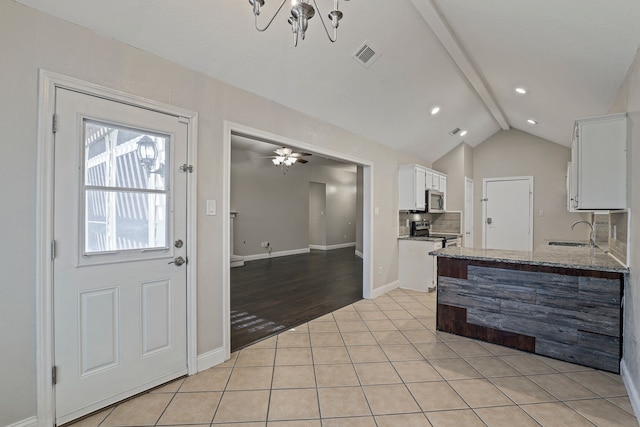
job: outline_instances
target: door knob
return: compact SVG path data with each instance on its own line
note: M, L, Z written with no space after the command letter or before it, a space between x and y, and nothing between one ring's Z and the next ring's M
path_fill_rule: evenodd
M487 218L486 222L488 223L486 224L492 224L492 218L488 217L490 218Z
M186 261L183 257L179 256L172 261L167 264L175 264L178 266L180 266L186 263Z

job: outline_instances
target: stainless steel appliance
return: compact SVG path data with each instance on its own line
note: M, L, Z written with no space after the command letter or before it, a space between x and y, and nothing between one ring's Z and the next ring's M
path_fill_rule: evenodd
M429 213L444 213L445 211L444 193L439 191L433 190L426 190L426 211Z
M430 227L428 222L424 220L418 221L411 221L410 228L410 236L415 237L422 236L429 237L429 227Z

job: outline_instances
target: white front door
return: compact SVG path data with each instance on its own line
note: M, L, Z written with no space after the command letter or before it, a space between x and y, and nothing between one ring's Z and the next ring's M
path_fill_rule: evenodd
M56 422L61 424L185 374L187 369L186 316L186 266L176 259L186 259L186 174L178 169L187 159L187 125L179 122L177 117L64 89L57 88L55 105L57 124L55 139L54 231L55 253L53 264L54 338Z
M474 211L473 207L474 195L474 180L468 177L465 177L465 195L464 218L464 230L465 230L463 246L471 249L474 245L473 220Z
M511 177L509 178L490 178L484 179L484 203L483 222L484 248L489 249L518 250L532 250L533 242L532 218L533 210L533 177Z

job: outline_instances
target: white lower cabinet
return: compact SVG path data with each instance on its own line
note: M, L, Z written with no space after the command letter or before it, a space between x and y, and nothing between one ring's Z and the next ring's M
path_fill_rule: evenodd
M399 287L405 289L410 289L425 292L435 290L437 282L437 276L436 257L429 255L431 251L442 248L442 241L404 240L399 240Z

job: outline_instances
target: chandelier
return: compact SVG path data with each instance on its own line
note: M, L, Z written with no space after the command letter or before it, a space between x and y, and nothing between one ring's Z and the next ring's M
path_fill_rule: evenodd
M315 14L316 10L320 13L316 0L291 0L290 16L287 20L291 26L293 34L294 46L297 46L299 38L305 39L305 35L308 25L308 20L312 18ZM328 15L333 31L333 37L332 37L321 14L320 19L327 35L331 42L337 41L337 30L339 23L343 16L342 12L338 10L338 0L334 0L334 9ZM275 13L264 27L261 28L258 24L258 17L261 11L260 8L264 6L266 0L248 0L253 7L253 11L255 18L255 26L258 31L262 32L267 30L288 0L283 0Z

